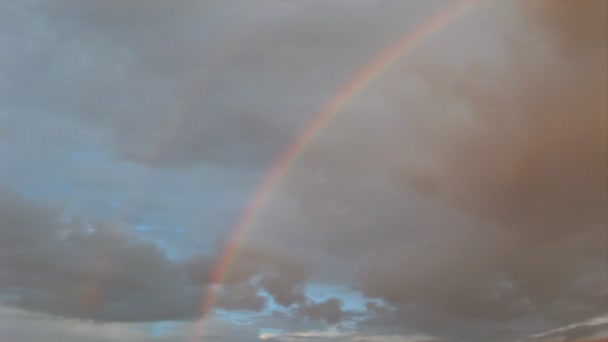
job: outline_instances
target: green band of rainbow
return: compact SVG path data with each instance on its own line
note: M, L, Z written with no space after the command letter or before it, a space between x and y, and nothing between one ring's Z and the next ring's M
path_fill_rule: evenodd
M265 205L273 190L309 144L319 133L341 110L348 103L368 85L405 55L410 52L419 44L479 3L484 0L463 0L456 3L432 17L414 31L406 34L398 41L392 45L358 73L352 80L342 87L334 98L321 110L314 117L296 138L280 156L270 169L254 196L235 226L221 253L211 278L211 284L221 284L225 279L238 255L238 248L255 219L257 215ZM218 289L210 285L203 298L201 310L201 317L206 316L213 307L218 295ZM196 324L193 341L202 336L204 319Z

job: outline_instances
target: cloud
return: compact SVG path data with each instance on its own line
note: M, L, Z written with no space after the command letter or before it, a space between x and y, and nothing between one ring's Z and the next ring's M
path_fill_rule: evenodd
M599 304L607 294L606 253L608 146L607 140L608 76L605 35L596 32L606 26L605 2L590 4L559 2L557 13L541 13L550 23L535 22L524 29L538 38L509 38L510 52L503 66L477 64L454 72L432 66L420 76L430 86L429 99L436 98L431 110L440 113L441 108L463 108L463 116L437 114L435 119L420 118L424 154L407 162L413 167L405 167L405 180L433 198L482 218L486 222L461 236L454 235L456 221L441 236L441 240L433 238L427 243L417 240L420 245L381 254L372 263L374 268L364 276L368 294L378 295L400 306L407 321L421 316L418 304L437 308L447 318L454 317L507 322L531 315L539 315L551 322L566 323L600 313L606 308ZM565 11L582 11L589 14L581 26L561 21ZM555 38L556 42L548 47L534 49L534 39ZM413 258L419 261L414 270L399 266ZM424 250L435 250L435 255L424 257ZM482 328L478 327L469 332L475 337Z
M437 196L460 202L481 215L491 215L493 219L517 221L512 224L530 229L534 224L532 216L555 217L557 222L551 222L554 229L584 220L597 219L604 214L606 195L602 186L606 169L606 105L606 48L601 33L607 15L602 15L606 2L568 4L562 1L547 11L542 11L542 18L551 24L535 23L526 27L534 36L523 38L510 31L508 60L501 66L475 65L455 71L436 67L421 74L434 92L469 107L467 120L438 115L439 120L448 120L441 127L429 119L425 133L429 148L427 158L435 158L434 164L419 171L419 185ZM563 23L561 17L569 11L591 13L585 20L586 25L569 26L570 22ZM535 39L557 41L547 47L534 49ZM574 50L563 50L571 40L578 40ZM478 73L480 77L466 77L472 72ZM584 44L590 35L596 39ZM584 63L586 68L580 68L577 62ZM586 171L581 171L581 165L586 165ZM522 52L527 46L529 53ZM560 181L561 187L553 186Z
M59 320L46 315L37 314L20 310L1 308L0 315L2 322L0 325L0 335L7 340L15 340L32 341L41 340L74 342L79 341L93 342L110 341L123 341L127 340L134 341L169 341L170 339L166 337L160 337L156 338L148 335L144 326L132 326L121 324L114 324L96 325L83 322Z
M42 340L72 342L119 342L126 341L141 342L145 341L160 342L166 342L190 339L193 329L192 323L172 323L170 328L161 334L151 334L153 325L145 324L109 323L100 324L75 320L58 319L49 315L2 307L0 307L0 335L3 339L11 341L37 341ZM215 319L209 319L205 324L205 341L216 342L247 342L257 339L257 329L250 326L242 326Z
M310 270L307 264L295 256L293 256L279 249L263 248L253 245L240 246L237 255L239 262L230 272L228 279L237 275L244 269L254 266L258 269L257 273L259 286L265 290L273 299L276 303L286 307L290 306L304 298L304 285L308 278Z
M174 261L170 260L157 245L137 237L132 228L116 223L92 223L68 219L61 210L25 200L3 187L0 191L0 215L3 221L0 230L2 253L0 273L0 291L11 298L9 304L26 309L54 313L61 316L107 321L149 321L193 317L196 313L195 301L200 290L190 282Z
M331 298L317 303L308 301L299 305L296 310L296 314L308 318L313 321L325 321L334 324L340 322L344 314L342 308L343 304L341 300L336 298Z
M309 275L310 270L305 262L280 250L269 248L261 248L252 244L245 244L239 246L235 252L237 256L236 261L226 272L225 278L220 280L209 278L215 266L223 261L210 259L204 256L195 257L185 262L185 268L193 280L203 283L207 283L218 280L227 285L228 293L235 290L243 294L243 290L252 295L256 294L256 298L249 296L249 300L259 303L260 299L250 283L244 288L239 285L248 282L255 284L255 289L268 293L277 304L286 307L304 299L304 285Z
M125 3L115 1L87 3L65 0L1 5L18 20L3 29L4 47L12 53L2 62L8 72L1 77L9 85L2 94L6 107L26 113L41 111L71 118L105 132L114 154L120 158L155 166L190 166L203 162L261 168L270 163L333 91L366 57L366 51L375 50L400 21L386 19L386 13L372 4L360 4L355 11L345 2L329 5L301 2L265 1L253 3L240 0L230 2L181 0L169 6L161 1ZM361 20L362 16L378 25L372 30ZM19 20L38 22L35 26L20 25Z
M524 28L539 38L509 38L511 53L502 67L490 69L481 65L451 74L448 70L433 71L428 79L434 95L447 93L450 103L466 105L469 111L464 119L439 116L443 124L430 120L425 127L428 166L420 168L409 180L434 197L493 222L504 236L496 240L489 238L475 243L489 244L476 252L483 261L468 263L466 271L459 270L451 276L450 288L441 289L441 284L432 285L438 292L429 295L439 298L445 295L445 309L463 310L457 314L473 316L472 306L482 318L496 313L497 296L502 297L502 313L510 312L514 318L532 312L540 312L547 318L561 322L576 320L603 310L597 303L605 296L605 233L607 208L608 126L608 73L605 35L601 33L607 22L606 2L572 3L563 2L540 14L542 18ZM547 47L534 49L534 40L544 37L555 42ZM569 14L573 11L584 17L585 25L572 25ZM512 284L501 290L500 282ZM480 301L467 297L468 291ZM488 284L489 288L478 288L479 284ZM489 293L492 289L503 294ZM481 299L482 292L489 298ZM483 302L489 305L485 311Z
M210 276L217 262L215 257L201 256L185 261L172 259L153 242L138 234L132 227L115 222L87 222L81 219L68 217L65 211L22 198L3 186L0 190L0 214L3 223L0 229L0 299L5 304L30 310L50 313L60 316L111 322L133 322L190 319L200 314L201 295L207 285L221 286L217 307L231 311L237 310L260 311L265 308L268 298L261 293L267 292L280 304L287 305L303 296L301 286L307 275L303 264L296 259L266 250L258 250L244 246L241 253L245 258L237 260L226 284L211 284ZM255 283L251 283L255 279L262 279Z
M240 284L225 286L216 303L216 307L231 311L240 310L244 310L258 312L264 309L267 304L267 297L260 295L261 290L260 288L249 283L242 283Z
M532 336L529 338L523 340L532 342L535 341L576 341L584 339L589 339L604 338L608 337L608 320L605 316L590 320L573 324L550 331Z
M355 287L371 297L381 298L396 308L401 318L395 329L407 327L423 333L470 341L494 338L508 340L539 329L550 328L603 313L608 279L605 271L608 155L606 20L605 2L560 2L553 10L536 12L524 3L492 4L468 16L468 21L449 29L383 77L380 85L357 98L326 128L301 157L255 226L256 236L250 239L262 241L270 235L291 245L293 253L305 254L323 276L338 281L349 281L356 273ZM576 17L583 25L571 24L570 10L585 17ZM475 43L480 46L474 53L460 47Z
M296 332L292 333L276 334L262 334L259 339L263 341L276 342L306 341L336 341L338 342L349 341L353 333L341 331L335 328L330 329L321 331L317 330Z
M313 331L292 333L280 334L263 334L260 336L260 340L270 342L292 342L299 341L304 342L321 341L344 342L440 342L440 341L429 336L417 335L410 335L406 336L402 335L362 335L351 332L342 332L334 328L324 331Z

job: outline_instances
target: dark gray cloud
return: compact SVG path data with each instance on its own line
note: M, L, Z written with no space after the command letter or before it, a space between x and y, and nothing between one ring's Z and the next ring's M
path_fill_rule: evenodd
M262 310L266 307L268 298L260 294L262 289L249 283L242 283L234 285L225 286L215 305L216 307L231 311L243 310L247 311L258 312Z
M317 303L308 301L301 304L297 307L296 312L297 314L315 321L325 321L329 323L336 323L340 322L344 314L342 307L343 304L341 300L336 298L331 298Z
M255 289L264 291L271 296L275 303L287 307L305 299L304 286L308 278L310 270L306 263L282 251L270 248L261 248L254 245L243 245L238 247L236 262L231 266L222 282L228 286L228 290L238 290L241 283L250 282L255 283ZM202 257L195 257L185 262L185 267L192 279L203 284L213 281L209 276L220 261ZM257 293L252 287L240 288L253 295ZM254 301L250 305L257 305L259 298L249 296L248 300ZM235 283L238 287L232 287ZM233 298L226 301L236 300Z
M0 215L3 221L1 227L0 290L8 299L8 304L32 310L54 313L61 316L107 321L151 321L192 317L196 315L198 294L201 290L192 284L174 261L170 260L157 245L137 237L131 227L115 223L92 223L66 218L63 211L25 200L3 187L0 193Z
M129 226L111 222L89 222L67 216L66 211L23 199L3 186L0 192L0 215L3 221L0 230L0 297L4 304L35 311L46 312L61 316L102 321L132 322L189 319L199 315L205 287L211 283L210 277L218 260L210 256L201 256L188 261L170 259L162 249ZM302 297L300 285L305 282L307 274L302 263L291 257L285 257L278 253L243 247L243 258L236 261L230 277L226 279L216 304L220 308L231 311L235 310L262 311L268 299L262 292L267 292L284 306ZM254 285L250 282L255 279L263 279Z

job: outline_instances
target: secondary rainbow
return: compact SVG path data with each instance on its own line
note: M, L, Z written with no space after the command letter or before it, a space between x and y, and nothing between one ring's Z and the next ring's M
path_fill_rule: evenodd
M238 255L238 248L245 235L259 213L266 203L274 188L278 184L307 146L319 133L341 110L348 103L370 83L420 43L467 11L484 0L464 0L456 3L428 20L414 31L406 34L355 75L352 80L341 87L336 96L319 111L302 131L284 151L270 169L251 201L234 227L230 236L223 248L213 272L211 284L221 284L229 273L231 267ZM217 286L210 286L204 295L200 314L202 318L207 315L213 307L219 292ZM200 320L196 327L193 341L202 336L204 320Z

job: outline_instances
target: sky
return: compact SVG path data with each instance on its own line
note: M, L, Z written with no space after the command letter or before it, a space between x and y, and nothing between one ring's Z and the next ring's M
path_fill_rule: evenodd
M409 342L556 341L608 336L608 0L470 1L468 10L448 20L368 82L310 139L278 181L264 187L267 197L229 254L225 248L267 176L319 112L365 67L373 64L399 40L418 32L457 2L450 0L172 0L0 0L0 341L121 342L125 341L272 342ZM227 257L233 259L223 276L216 275ZM210 292L217 294L210 311L204 308Z

